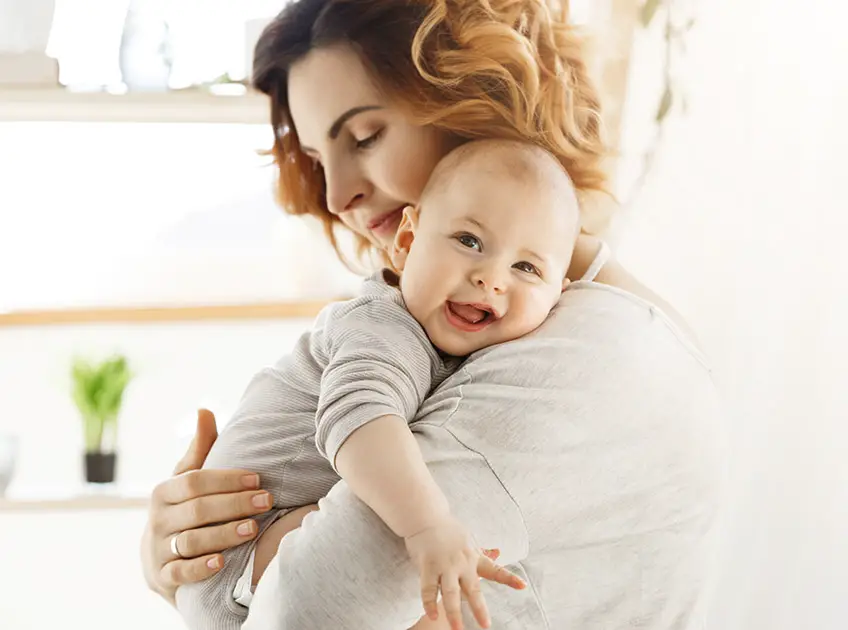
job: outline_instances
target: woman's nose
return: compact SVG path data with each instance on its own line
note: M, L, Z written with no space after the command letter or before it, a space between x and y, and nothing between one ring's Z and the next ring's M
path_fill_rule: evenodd
M370 192L370 184L356 164L349 160L324 167L325 188L328 210L333 214L337 215L355 208L367 198Z

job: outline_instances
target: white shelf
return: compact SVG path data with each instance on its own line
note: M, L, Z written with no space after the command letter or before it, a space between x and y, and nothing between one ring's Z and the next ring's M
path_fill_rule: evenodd
M104 497L86 496L49 499L0 499L0 514L5 513L41 511L70 511L93 510L133 509L145 509L148 504L148 498L110 496Z
M0 121L138 122L268 124L270 119L268 99L265 95L252 92L238 96L215 95L201 90L184 90L161 93L129 93L122 95L103 93L76 93L57 88L0 88Z
M113 487L111 483L102 488L95 487L35 489L20 489L9 493L4 497L0 496L0 514L17 512L50 511L109 510L118 509L145 509L149 501L149 490L134 488Z

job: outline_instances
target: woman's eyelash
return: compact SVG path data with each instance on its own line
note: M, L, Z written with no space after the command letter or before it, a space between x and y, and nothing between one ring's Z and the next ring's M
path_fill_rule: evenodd
M356 149L366 149L370 147L382 136L383 130L381 129L369 136L361 140L356 140Z

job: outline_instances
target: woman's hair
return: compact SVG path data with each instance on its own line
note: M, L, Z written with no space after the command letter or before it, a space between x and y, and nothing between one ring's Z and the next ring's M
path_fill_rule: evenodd
M550 0L299 0L287 6L265 29L255 48L253 85L271 98L271 120L275 133L273 156L279 169L278 200L288 213L314 215L323 222L327 236L338 251L334 230L337 219L327 208L323 170L302 152L289 109L287 84L290 67L314 49L343 44L351 46L379 86L416 123L429 124L462 138L503 138L535 142L558 158L581 194L606 191L605 148L602 137L598 95L588 75L582 41L568 19L567 3ZM359 254L369 248L365 239L359 239Z

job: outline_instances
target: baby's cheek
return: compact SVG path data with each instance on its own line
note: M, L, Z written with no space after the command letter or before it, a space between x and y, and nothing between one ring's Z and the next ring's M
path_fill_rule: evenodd
M551 302L547 295L534 295L528 297L519 307L516 320L515 325L518 330L516 336L522 336L530 333L540 326L546 319L551 309Z

